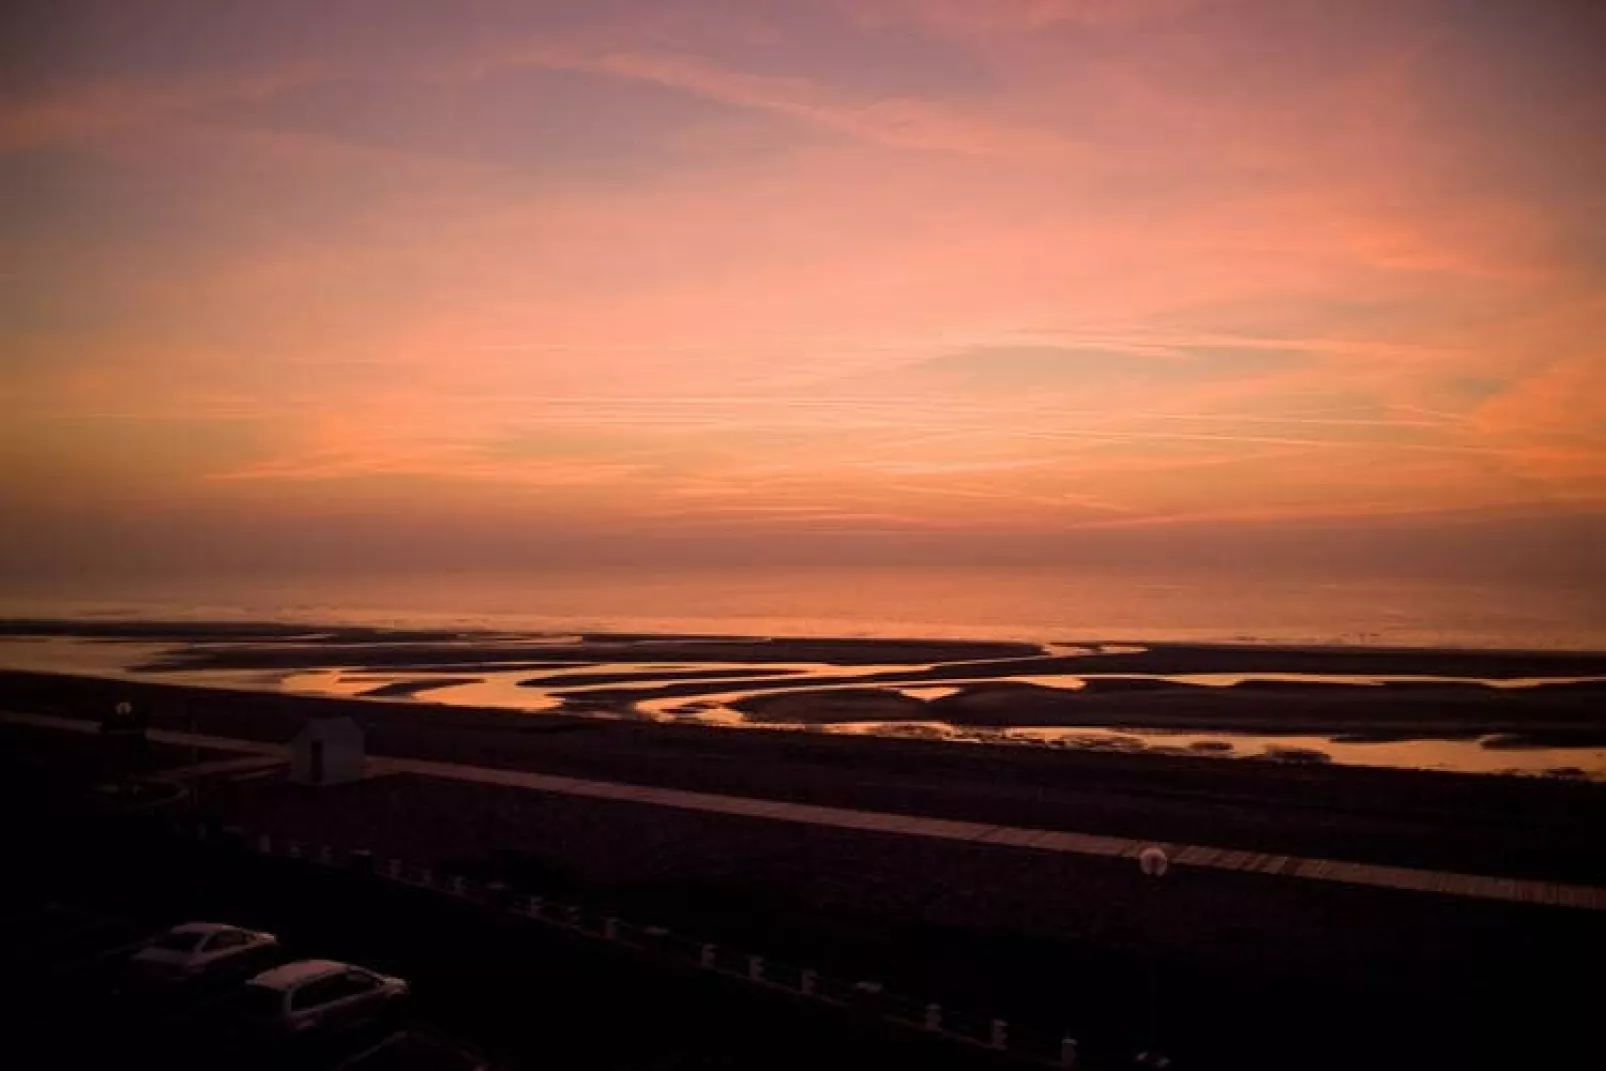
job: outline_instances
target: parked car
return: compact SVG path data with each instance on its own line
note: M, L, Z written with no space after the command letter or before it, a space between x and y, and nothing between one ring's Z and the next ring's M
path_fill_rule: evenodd
M235 1014L242 1019L248 1031L266 1040L292 1040L306 1036L332 1033L373 1022L392 1010L410 992L407 981L341 962L329 960L302 960L270 969L251 978L235 998Z
M277 951L279 943L276 935L222 923L192 922L176 926L155 936L133 955L131 964L139 978L150 981L179 982L232 977L261 970Z

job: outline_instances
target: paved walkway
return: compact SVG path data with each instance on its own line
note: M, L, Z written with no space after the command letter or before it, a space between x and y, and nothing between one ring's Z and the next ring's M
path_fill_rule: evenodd
M219 759L161 771L161 777L170 780L184 780L218 775L255 773L276 768L288 764L288 755L281 750L279 754L257 754L245 755L237 758Z
M973 842L1035 850L1132 859L1158 842L1077 832L1025 828L724 795L396 757L369 756L370 773L404 773L570 795L871 832ZM1494 877L1202 846L1160 843L1173 865L1250 872L1312 880L1601 911L1606 909L1606 888L1536 880ZM284 757L285 746L153 728L148 739L161 743ZM95 721L0 712L0 723L84 733L99 732Z

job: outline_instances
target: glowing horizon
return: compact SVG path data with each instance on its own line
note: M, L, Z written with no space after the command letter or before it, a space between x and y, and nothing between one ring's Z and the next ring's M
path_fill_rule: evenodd
M235 13L175 2L23 5L11 18L13 90L0 105L0 189L6 190L6 267L0 271L5 549L14 560L117 563L122 546L228 538L260 551L291 543L309 564L340 559L306 531L353 539L385 530L421 560L496 529L560 540L700 540L732 555L902 538L976 557L1055 537L1137 532L1163 556L1165 531L1301 531L1311 525L1458 532L1470 523L1512 526L1512 546L1543 554L1549 529L1606 518L1606 156L1600 10L1584 4L1313 3L1240 0L887 0L726 5L709 0L475 5L281 3Z

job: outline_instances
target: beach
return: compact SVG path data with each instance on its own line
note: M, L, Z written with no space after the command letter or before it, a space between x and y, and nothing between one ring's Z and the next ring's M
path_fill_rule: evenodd
M1572 651L1514 651L1301 645L841 638L595 633L573 634L234 622L222 623L13 621L0 625L0 666L192 685L211 685L475 710L868 736L925 737L953 742L1201 756L1576 778L1606 778L1606 655Z

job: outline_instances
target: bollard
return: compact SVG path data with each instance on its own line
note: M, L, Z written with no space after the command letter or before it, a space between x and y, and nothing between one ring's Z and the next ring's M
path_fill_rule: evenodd
M462 875L453 875L450 881L450 890L452 894L461 897L467 897L467 887L465 879Z
M537 919L541 918L544 905L542 899L537 896L529 896L527 904L527 914L532 918Z
M991 1021L990 1036L990 1044L992 1048L1002 1050L1008 1048L1008 1032L1007 1023L1003 1020L995 1019Z
M763 981L764 977L764 964L763 957L756 955L750 955L748 958L748 976L751 981Z
M372 873L374 869L374 860L373 853L367 849L353 849L348 853L347 862L352 869L362 873Z
M699 965L704 968L709 969L714 969L716 965L717 946L713 944L704 944L701 950L699 960Z
M605 938L610 941L619 941L619 935L618 929L619 923L617 918L611 916L604 918L604 927L603 934Z
M419 867L418 884L428 888L434 885L434 873L430 867Z
M256 838L256 846L259 853L265 855L271 855L273 848L272 838L264 833Z
M803 995L815 995L818 973L811 969L805 969L800 972L799 989Z
M387 860L386 869L389 877L395 880L401 880L403 875L403 862L398 858L391 858Z
M924 1016L924 1028L929 1031L941 1031L942 1011L941 1006L936 1003L931 1003L926 1006Z
M300 841L292 840L286 844L286 854L292 858L299 858L302 854L303 845Z
M318 846L317 853L317 861L325 865L332 865L334 854L331 846L326 844Z
M1073 1068L1077 1066L1078 1058L1078 1044L1075 1039L1068 1037L1062 1037L1061 1042L1059 1063L1062 1068Z

